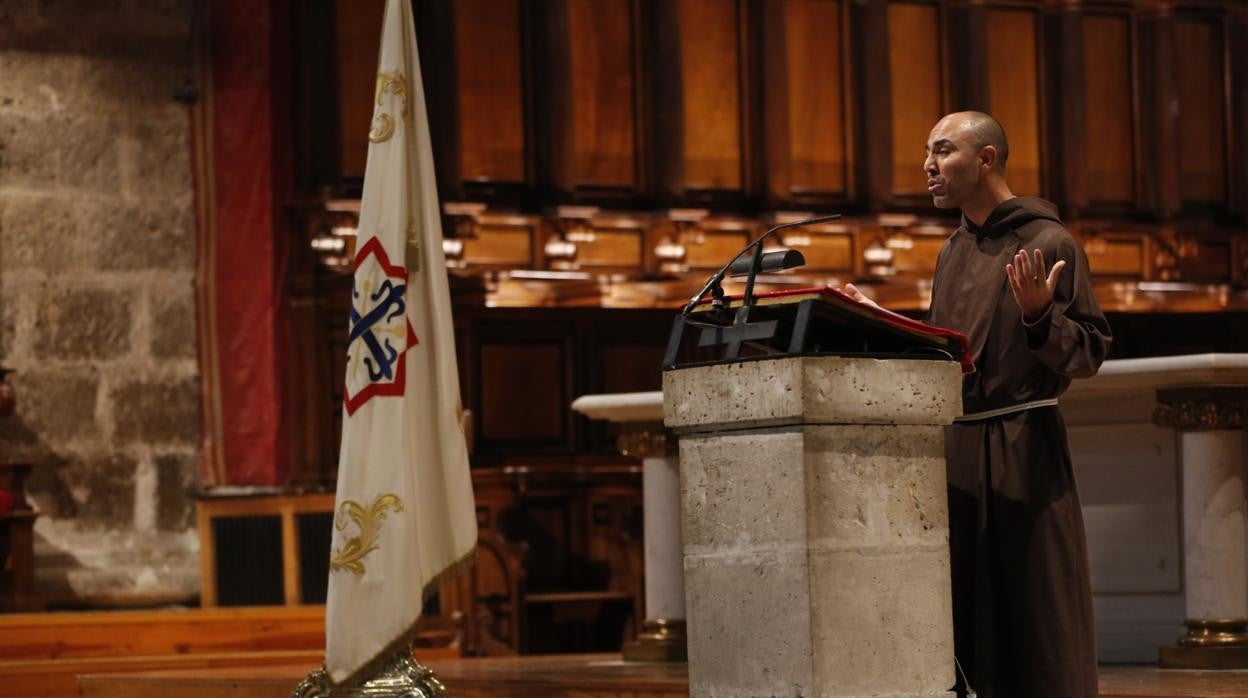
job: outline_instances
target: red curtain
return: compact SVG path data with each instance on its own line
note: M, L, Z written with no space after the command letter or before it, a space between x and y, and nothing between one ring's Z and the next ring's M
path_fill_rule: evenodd
M286 256L285 223L278 202L290 177L284 129L274 128L284 116L284 81L280 26L275 32L275 9L283 4L248 0L218 0L196 3L196 70L200 95L193 121L198 250L197 299L203 415L203 453L200 482L205 486L278 486L285 483L290 469L289 444L282 415L284 327L281 278Z

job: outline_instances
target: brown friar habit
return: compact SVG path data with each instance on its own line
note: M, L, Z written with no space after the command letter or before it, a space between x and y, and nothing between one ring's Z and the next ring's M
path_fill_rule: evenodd
M1084 528L1063 419L1057 407L1041 407L1005 416L951 426L946 436L955 650L974 688L982 698L1096 698L1097 668L1092 604ZM964 332L973 352L976 370L964 378L964 412L970 414L1059 396L1074 378L1094 376L1109 350L1111 332L1094 296L1083 251L1062 226L1052 203L1022 196L999 204L980 228L967 220L949 239L940 253L933 283L930 323ZM1017 251L1042 249L1047 270L1058 260L1065 260L1049 312L1033 325L1025 325L1004 270Z

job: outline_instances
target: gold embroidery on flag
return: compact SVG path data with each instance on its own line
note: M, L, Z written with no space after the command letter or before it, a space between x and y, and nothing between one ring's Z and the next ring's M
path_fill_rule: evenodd
M380 113L375 117L373 126L369 133L369 140L374 143L379 143L389 139L393 135L395 128L393 119L388 113Z
M408 95L405 77L402 73L397 71L390 73L384 71L379 73L377 78L376 95L377 104L380 105L384 92L389 91L394 94L401 100L403 117L407 115L407 99Z
M343 501L335 518L335 528L340 531L344 531L350 521L354 521L360 532L360 536L348 538L342 547L331 552L330 571L344 570L357 575L363 575L365 571L363 558L371 552L379 548L378 538L381 524L385 517L387 508L392 509L397 513L403 511L403 503L395 494L382 494L377 497L367 509L357 502L350 500Z
M402 117L406 117L408 112L407 105L408 92L405 79L401 72L392 73L382 72L378 74L376 88L376 103L381 106L384 93L388 91L400 99ZM395 124L393 117L384 111L376 115L369 133L370 142L378 143L387 140L394 134Z
M406 270L409 274L420 270L420 259L421 243L419 235L419 229L414 220L409 217L407 230L406 251Z

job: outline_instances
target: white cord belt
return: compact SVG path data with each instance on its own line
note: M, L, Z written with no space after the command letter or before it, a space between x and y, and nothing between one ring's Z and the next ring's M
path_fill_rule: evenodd
M973 422L985 420L1026 411L1031 409L1058 405L1058 398L1045 399L1027 402L991 410L969 414L956 418L955 423Z

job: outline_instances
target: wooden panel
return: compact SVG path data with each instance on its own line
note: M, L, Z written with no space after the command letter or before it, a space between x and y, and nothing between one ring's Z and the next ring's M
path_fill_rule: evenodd
M1179 111L1182 126L1179 130L1180 194L1184 202L1221 202L1226 200L1225 102L1222 37L1220 25L1216 22L1179 19L1175 26L1177 50Z
M628 266L639 268L642 262L642 246L643 232L639 230L628 231L610 230L595 230L593 243L579 243L577 261L582 267L603 266L621 267Z
M468 264L519 267L530 267L534 266L533 255L533 236L532 229L528 227L494 226L482 225L477 228L475 237L464 239L464 251L462 259Z
M1231 245L1229 241L1201 241L1197 247L1197 255L1179 260L1179 267L1183 281L1229 281L1231 277Z
M1105 240L1103 244L1085 244L1084 248L1088 259L1089 268L1094 275L1119 275L1141 277L1144 272L1144 246L1140 240Z
M899 195L923 195L927 193L926 176L922 168L925 144L931 129L942 115L941 56L939 36L940 22L938 8L934 5L891 1L888 6L889 56L892 108L892 192Z
M368 134L373 113L375 81L385 0L337 0L335 4L337 28L338 93L340 134L340 154L341 174L345 177L363 177L367 158Z
M684 171L686 188L736 190L742 187L741 156L742 146L739 73L740 51L736 0L679 0L679 11L684 122Z
M1041 193L1040 139L1037 50L1037 15L1031 10L996 10L988 11L987 43L990 111L1002 125L1006 133L1010 151L1007 163L1008 182L1017 195L1037 195Z
M930 235L916 235L911 235L913 247L894 250L893 266L897 273L926 276L930 276L934 271L937 257L947 238L946 236Z
M0 656L6 661L87 658L173 654L221 653L324 649L324 607L273 607L260 609L188 609L176 611L132 611L0 615Z
M602 390L606 394L651 391L661 389L661 367L665 346L650 344L622 344L603 347L601 352Z
M788 62L790 184L792 191L832 192L845 192L846 174L845 121L843 111L841 3L837 0L788 0L786 7L786 31Z
M289 695L295 683L290 683L283 694L272 688L258 693L238 688L238 681L225 679L200 685L176 687L162 680L165 675L188 671L215 671L231 676L246 674L269 677L275 668L284 669L292 665L303 667L317 666L324 657L323 649L245 653L180 654L47 660L30 662L0 662L0 680L5 696L52 698L147 698L171 696L182 698L210 698L227 695L231 698L252 698L256 695ZM130 679L118 679L117 674L125 674Z
M691 269L717 269L749 242L745 232L705 232L702 244L687 244L686 263Z
M483 343L480 349L481 421L483 439L490 441L519 442L549 442L562 440L565 436L566 388L564 380L566 358L563 343Z
M801 269L812 272L852 272L854 267L854 239L852 234L813 234L809 236L809 244L797 247L806 258L806 265Z
M525 154L522 64L519 0L455 0L456 59L461 137L461 173L464 180L517 182L525 180Z
M636 182L635 154L634 81L632 0L568 0L569 33L571 42L572 136L574 152L574 178L576 184L633 187Z
M1130 23L1126 16L1088 16L1083 18L1085 69L1087 190L1089 200L1096 202L1131 202L1134 198L1134 137Z

